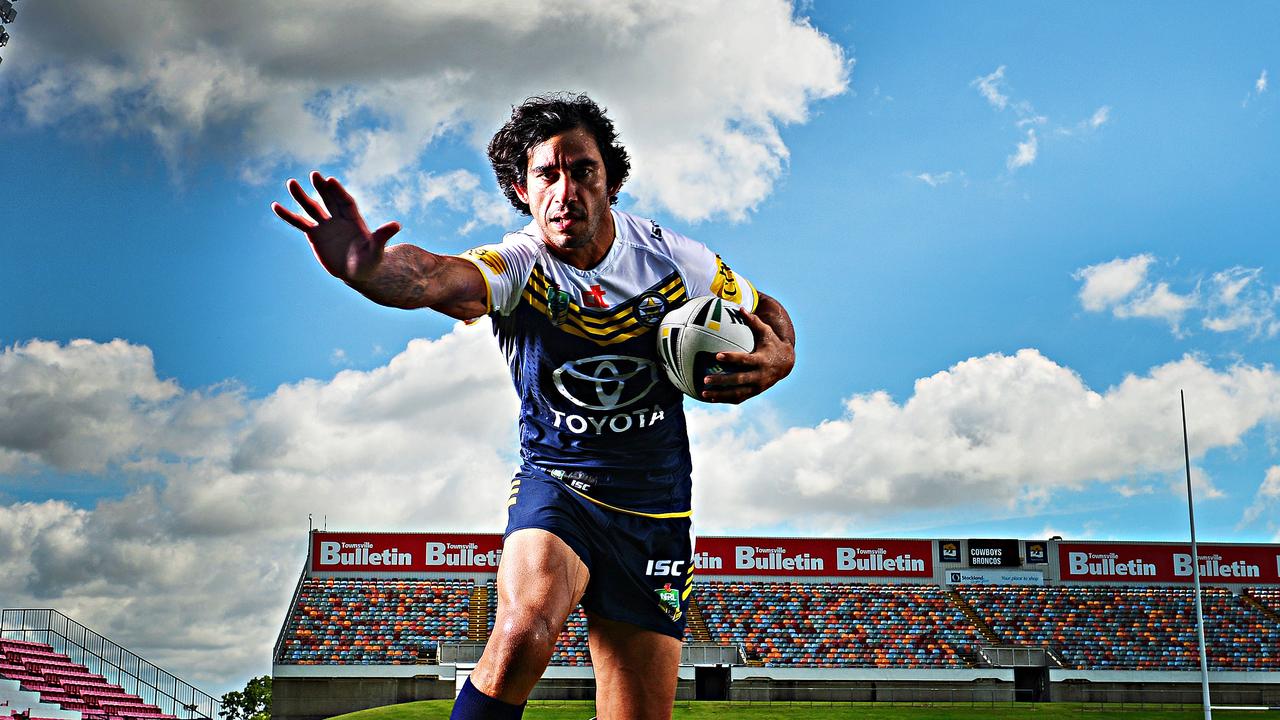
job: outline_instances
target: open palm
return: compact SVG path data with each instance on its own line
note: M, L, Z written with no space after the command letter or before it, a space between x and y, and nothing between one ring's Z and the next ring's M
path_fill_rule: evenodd
M360 282L369 278L381 262L386 243L401 229L398 222L389 222L370 232L361 215L354 199L336 179L313 171L310 178L323 204L309 196L296 179L290 179L286 184L287 189L305 213L305 217L287 209L278 203L272 203L272 210L283 220L305 233L318 260L329 273L347 282Z

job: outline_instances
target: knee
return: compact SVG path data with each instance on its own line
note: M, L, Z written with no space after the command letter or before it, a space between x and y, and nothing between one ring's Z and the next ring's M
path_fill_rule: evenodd
M548 661L554 649L563 622L538 608L516 608L504 614L495 630L494 639L498 639L507 654L518 662L527 661L544 664Z

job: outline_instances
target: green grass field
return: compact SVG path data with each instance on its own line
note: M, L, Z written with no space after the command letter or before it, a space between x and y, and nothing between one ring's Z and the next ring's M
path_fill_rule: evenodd
M1058 703L996 705L942 704L918 706L854 703L772 703L681 702L675 706L674 719L679 720L709 720L726 717L748 720L974 720L1016 718L1035 718L1041 720L1191 720L1204 717L1200 707L1162 708L1153 705L1101 706L1096 704ZM448 699L392 705L338 716L331 720L447 720L452 704ZM594 715L594 704L589 701L536 701L530 703L524 717L529 720L587 720ZM1214 718L1268 718L1267 711L1232 711L1214 710Z

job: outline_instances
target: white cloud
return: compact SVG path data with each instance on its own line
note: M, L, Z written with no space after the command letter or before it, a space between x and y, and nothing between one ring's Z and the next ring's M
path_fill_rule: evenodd
M777 433L752 433L752 412L695 410L691 415L696 461L697 513L705 530L740 532L798 517L851 533L867 533L870 527L892 528L894 519L915 510L1042 507L1051 493L1060 500L1063 492L1102 482L1124 493L1137 491L1153 477L1172 488L1183 472L1179 419L1178 390L1184 388L1196 404L1197 421L1191 428L1191 445L1197 454L1237 445L1248 430L1280 418L1280 373L1272 368L1240 365L1218 372L1192 356L1165 364L1099 392L1087 386L1077 374L1029 348L1011 356L995 354L970 359L916 383L912 396L899 403L882 391L850 397L844 417ZM1205 475L1199 474L1200 494L1206 498L1222 496Z
M1113 307L1113 314L1119 318L1145 318L1158 319L1167 322L1176 334L1182 334L1182 321L1187 312L1196 306L1198 301L1195 294L1179 294L1171 290L1167 283L1159 282L1139 296L1133 298L1131 302Z
M1209 309L1202 321L1203 328L1216 332L1247 331L1251 337L1274 337L1280 333L1280 320L1277 316L1277 309L1280 305L1280 286L1268 288L1261 282L1261 268L1246 268L1238 266L1212 274L1210 280Z
M1276 520L1276 510L1280 510L1280 465L1270 467L1266 472L1263 480L1256 493L1253 503L1244 511L1240 526L1251 524L1259 519L1264 513L1268 512L1269 522L1272 528L1280 528L1280 524Z
M1110 113L1110 106L1102 106L1096 110L1087 123L1091 129L1097 129L1108 122Z
M1077 270L1072 277L1083 282L1078 295L1083 309L1094 312L1110 311L1117 318L1151 318L1166 321L1177 335L1184 334L1183 323L1187 315L1193 312L1203 312L1199 326L1216 333L1247 332L1251 339L1280 336L1280 286L1268 286L1262 280L1262 268L1235 267L1212 273L1202 294L1199 281L1189 292L1181 293L1172 290L1170 282L1148 277L1156 257L1147 253L1124 259L1119 258Z
M122 342L25 343L0 354L1 448L20 454L26 466L46 465L128 478L133 489L122 498L102 500L94 508L77 508L61 501L0 505L0 577L4 577L6 603L52 605L202 686L228 687L262 671L305 553L306 515L328 516L331 528L500 530L507 482L516 464L515 401L507 370L487 326L456 329L437 341L416 340L382 367L367 372L343 371L327 381L310 380L283 386L256 402L238 393L191 392L156 377L149 349Z
M989 75L976 78L971 82L971 86L976 86L980 94L987 100L990 105L998 110L1003 110L1008 106L1009 97L1001 91L1001 86L1004 82L1004 73L1006 66L1002 65Z
M1005 80L1006 65L1001 65L991 74L974 79L971 83L993 108L1000 112L1011 108L1017 119L1013 122L1016 128L1027 131L1024 139L1017 143L1015 152L1006 157L1006 169L1011 172L1034 163L1038 156L1040 139L1034 129L1048 126L1048 138L1066 137L1097 130L1109 121L1111 106L1100 106L1088 120L1081 121L1075 127L1050 126L1050 118L1037 112L1033 104L1025 99L1014 100L1008 92Z
M1241 108L1246 108L1252 100L1260 96L1267 91L1269 86L1268 73L1267 69L1263 69L1254 83L1252 92L1247 93L1241 104Z
M1185 315L1199 306L1198 292L1180 294L1172 290L1167 282L1152 282L1148 280L1148 272L1155 259L1151 254L1142 254L1125 259L1118 259L1078 269L1073 275L1075 279L1084 281L1078 296L1084 309L1095 312L1110 310L1116 318L1146 318L1163 320L1168 323L1175 334L1181 336L1183 332L1182 326Z
M1081 268L1074 273L1073 278L1083 281L1079 296L1083 307L1090 311L1102 311L1123 301L1145 284L1148 269L1155 259L1151 254L1142 254L1125 259L1117 258L1111 261Z
M1030 165L1036 160L1038 152L1038 140L1034 128L1027 130L1027 137L1025 141L1018 143L1016 153L1008 157L1005 164L1010 171Z
M925 172L914 175L914 178L927 184L931 187L937 187L951 182L956 179L962 179L964 174L951 171L946 171L939 173L933 173Z
M663 207L684 219L741 218L768 195L785 168L789 152L779 133L784 125L806 122L816 101L845 92L852 60L783 0L716 1L681 5L649 0L605 4L572 0L549 12L541 5L516 2L336 4L319 0L265 5L245 0L220 3L215 13L196 5L120 0L109 7L89 0L33 4L23 17L31 71L16 90L28 123L48 124L82 117L98 133L148 133L175 165L200 146L225 148L245 157L244 178L265 178L280 166L337 165L349 180L386 200L399 190L398 176L413 171L437 140L451 134L481 149L513 105L529 95L559 89L586 90L609 108L634 159L634 174L626 189L643 206ZM493 223L497 215L483 202L473 222ZM560 48L549 63L544 48Z

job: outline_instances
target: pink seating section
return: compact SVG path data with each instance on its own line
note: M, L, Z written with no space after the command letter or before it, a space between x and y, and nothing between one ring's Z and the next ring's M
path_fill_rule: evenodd
M420 649L434 646L439 640L460 642L467 638L469 601L474 583L470 580L400 580L345 578L313 578L304 581L293 615L289 619L278 662L290 664L383 664L416 663Z
M714 641L741 645L766 666L955 668L968 666L964 656L974 653L981 637L942 589L935 586L878 585L778 582L709 582L696 585L696 599Z
M102 675L92 673L84 666L74 662L67 656L57 652L49 644L3 639L0 642L0 677L18 681L23 690L39 693L41 702L60 705L63 709L80 711L84 720L172 720L175 716L161 712L158 707L144 702L137 696L124 691L120 686L107 682Z
M970 586L958 590L996 634L1009 644L1050 646L1074 669L1198 670L1199 666L1194 593L1192 589L1159 587L1091 587L1075 586L1020 588ZM1205 588L1203 596L1207 654L1211 670L1280 670L1280 625L1222 588Z

